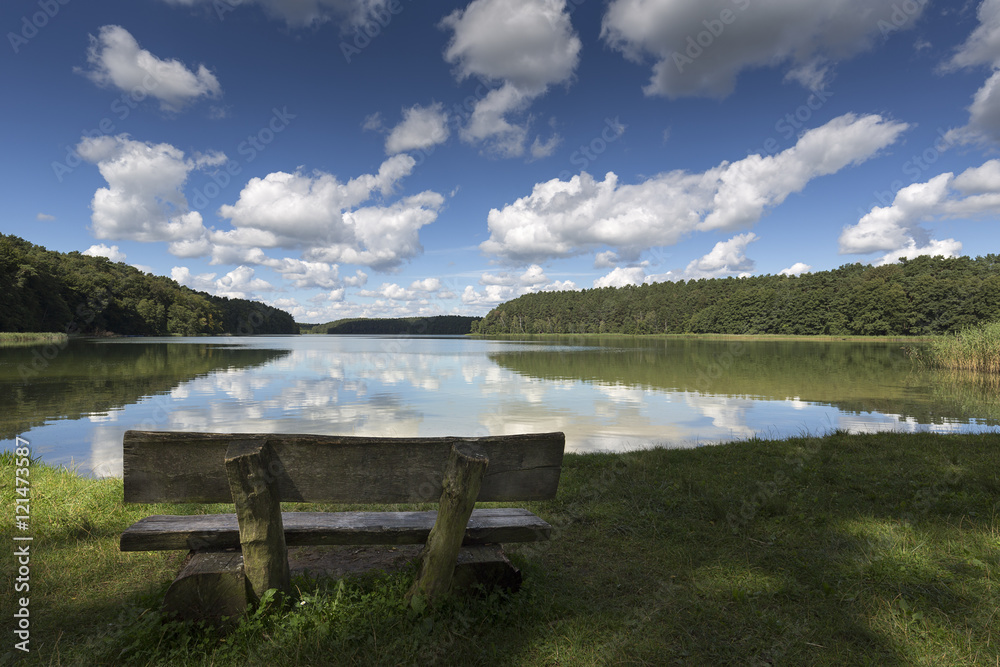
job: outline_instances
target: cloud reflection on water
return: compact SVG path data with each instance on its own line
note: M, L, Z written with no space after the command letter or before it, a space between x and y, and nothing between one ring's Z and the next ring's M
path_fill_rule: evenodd
M240 339L242 346L283 352L267 363L242 368L235 365L199 375L123 407L94 413L59 428L60 449L46 459L86 461L98 475L121 475L121 436L129 428L218 432L297 433L385 436L491 435L547 431L565 431L568 451L624 450L654 446L689 447L742 438L819 434L837 428L853 432L924 430L954 432L983 426L956 419L944 419L928 425L904 414L850 411L806 396L766 399L750 391L726 394L634 384L618 379L606 381L588 371L578 377L534 375L526 369L531 354L557 351L563 361L575 350L537 344L459 339L407 339L348 337ZM31 433L36 441L56 440L57 432L44 425ZM664 382L682 384L673 377Z

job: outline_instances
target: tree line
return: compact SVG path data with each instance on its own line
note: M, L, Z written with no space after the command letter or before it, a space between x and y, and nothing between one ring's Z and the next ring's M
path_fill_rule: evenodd
M472 325L472 332L485 335L528 333L616 333L620 334L691 333L824 335L930 335L952 333L981 322L1000 319L1000 256L992 254L982 257L945 258L924 256L879 267L857 263L830 270L794 276L766 275L743 278L706 279L571 291L530 293L500 305Z
M338 320L324 324L308 325L300 325L303 329L303 333L326 334L410 335L462 335L470 333L471 327L476 318L464 316L441 316L400 318L351 318Z
M298 327L289 313L258 302L214 296L188 288L169 278L147 274L121 262L115 263L106 258L87 256L77 252L63 253L51 251L13 235L0 235L0 332L33 332L46 331L88 335L110 333L123 335L270 334L298 333Z

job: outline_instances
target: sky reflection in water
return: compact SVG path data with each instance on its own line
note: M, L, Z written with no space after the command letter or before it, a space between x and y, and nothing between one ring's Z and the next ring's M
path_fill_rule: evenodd
M75 466L98 475L121 475L123 432L128 429L395 436L472 436L551 431L565 431L568 451L622 450L654 446L689 447L733 439L817 434L837 429L859 432L884 430L958 432L996 429L995 404L972 401L974 407L943 407L934 376L913 369L896 346L868 349L809 343L815 347L651 340L493 341L458 338L401 338L304 336L230 339L126 339L88 343L75 351L80 354L102 351L100 346L191 345L223 366L212 370L192 369L188 377L73 417L62 414L36 414L19 434L48 462ZM13 448L13 434L6 434L0 449ZM65 384L64 392L88 391L76 384ZM98 365L84 382L97 382ZM5 377L13 383L9 358ZM16 405L15 410L28 411L34 406ZM51 370L60 372L57 358Z

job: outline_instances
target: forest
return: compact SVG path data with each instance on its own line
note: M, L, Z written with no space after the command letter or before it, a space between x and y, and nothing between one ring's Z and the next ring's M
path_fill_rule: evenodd
M258 302L214 296L185 287L170 278L146 274L131 266L102 257L87 256L77 252L63 253L51 251L12 235L0 235L0 332L60 332L90 335L294 334L300 331L289 313Z
M666 334L693 333L741 334L919 336L953 333L979 323L1000 319L1000 255L951 258L923 256L880 267L857 263L830 270L794 276L765 275L742 278L706 279L571 291L530 293L501 304L472 325L472 333L487 335L527 333L579 333Z
M428 317L394 318L358 318L342 319L324 324L310 325L301 325L303 333L324 334L410 335L462 335L470 333L471 327L476 318L464 316L433 316Z

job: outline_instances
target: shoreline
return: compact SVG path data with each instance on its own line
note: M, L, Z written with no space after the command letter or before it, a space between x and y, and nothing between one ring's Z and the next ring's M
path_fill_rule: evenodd
M869 336L861 335L851 336L829 335L761 334L722 334L698 333L660 334L580 333L485 334L471 333L466 335L472 337L486 339L544 339L567 338L608 338L666 340L679 339L734 341L805 341L828 342L905 342L920 343L934 341L944 336Z

